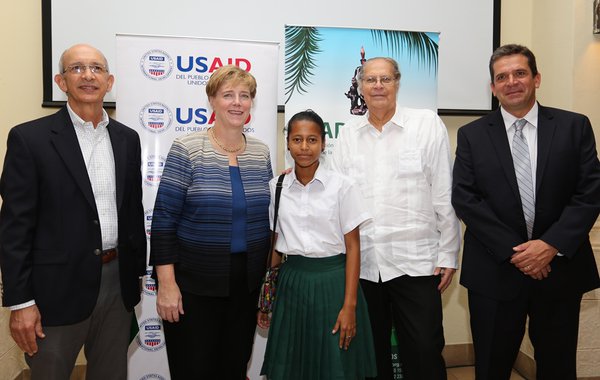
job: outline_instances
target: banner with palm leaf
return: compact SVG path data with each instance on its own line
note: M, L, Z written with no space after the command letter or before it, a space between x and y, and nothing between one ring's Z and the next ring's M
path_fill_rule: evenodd
M362 60L380 56L393 57L400 65L402 75L398 102L402 106L437 110L437 80L439 41L439 34L431 32L370 29L299 26L286 25L285 30L285 115L286 121L296 112L307 109L312 109L321 115L326 123L327 137L325 156L331 153L340 129L350 117L359 117L367 111L366 106L358 92L355 77L361 66Z

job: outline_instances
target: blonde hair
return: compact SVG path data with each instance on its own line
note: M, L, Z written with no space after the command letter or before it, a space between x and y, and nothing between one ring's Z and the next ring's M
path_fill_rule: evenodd
M208 97L215 97L219 89L226 83L232 82L234 84L240 84L247 85L252 99L254 99L256 94L257 84L253 75L246 71L234 65L225 65L213 72L206 86L206 93Z

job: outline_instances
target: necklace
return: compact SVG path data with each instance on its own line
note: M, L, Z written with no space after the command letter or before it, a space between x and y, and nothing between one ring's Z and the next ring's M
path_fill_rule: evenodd
M215 142L220 148L229 153L236 153L240 151L245 145L245 137L242 143L238 146L233 148L228 148L221 144L219 140L217 138L214 132L213 128L212 126L209 130L211 135Z

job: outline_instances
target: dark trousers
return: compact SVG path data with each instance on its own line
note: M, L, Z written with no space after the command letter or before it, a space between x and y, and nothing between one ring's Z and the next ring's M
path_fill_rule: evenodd
M476 380L506 380L510 378L510 374L518 353L524 335L527 317L529 316L529 335L534 348L537 371L536 378L540 380L576 380L576 356L581 295L554 297L543 295L534 289L523 289L518 298L510 301L499 301L469 291L469 307L471 318L471 328L475 353Z
M393 370L391 360L391 336L392 324L395 328L398 344L400 362L402 363L403 378L407 380L431 380L446 379L446 371L442 351L445 343L443 334L441 294L437 289L439 282L439 276L412 277L405 275L386 282L375 283L370 281L361 280L361 284L368 306L374 341L376 356L378 375L376 379L383 380L393 380Z
M132 314L126 310L121 297L118 260L114 260L109 263L103 265L100 290L97 301L91 316L84 321L71 325L64 326L42 327L46 337L38 340L38 352L32 357L25 355L26 362L31 367L31 380L62 380L70 378L78 354L83 346L87 361L86 372L86 380L101 380L108 379L127 380L127 354L129 343Z
M258 297L258 289L249 293L247 283L246 254L233 254L230 278L230 294L226 297L217 297L203 296L182 292L184 314L180 316L180 321L173 324L163 320L168 361L172 380L190 380L209 379L246 380L247 366L251 355L256 325L256 316Z

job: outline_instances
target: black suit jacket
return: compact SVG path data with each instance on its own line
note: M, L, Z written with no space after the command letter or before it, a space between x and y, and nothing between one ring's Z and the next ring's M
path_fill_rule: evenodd
M9 133L3 171L0 181L0 191L3 201L0 217L0 261L4 287L3 306L16 305L34 299L40 311L43 325L51 326L72 324L86 319L94 308L99 290L102 267L101 259L97 252L102 249L100 225L91 185L73 125L66 107L55 114L14 127ZM140 301L139 277L145 273L146 244L143 217L141 173L141 152L139 138L135 131L111 119L108 128L114 155L116 179L116 195L118 215L118 240L120 281L123 303L130 310Z
M555 257L551 263L552 270L548 278L538 282L523 274L509 262L514 246L527 241L527 233L508 139L500 109L459 129L453 176L452 203L458 216L466 224L460 282L469 290L498 300L509 300L515 297L523 286L533 286L550 295L583 293L600 286L600 281L589 238L589 232L597 219L600 209L600 169L592 128L588 118L583 115L539 105L538 121L538 155L537 160L535 220L531 239L540 239L557 248L565 257Z

